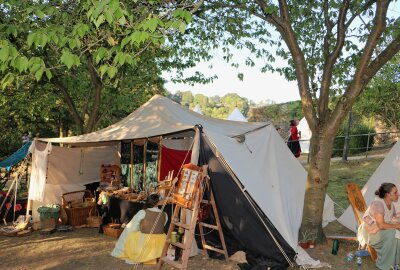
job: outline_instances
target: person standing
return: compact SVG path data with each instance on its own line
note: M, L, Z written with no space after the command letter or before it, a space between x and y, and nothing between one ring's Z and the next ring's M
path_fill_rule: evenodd
M297 158L300 156L301 152L300 141L299 143L300 137L300 133L297 128L299 121L298 119L294 120L290 120L290 135L288 140L288 144L287 144L289 148L295 157Z

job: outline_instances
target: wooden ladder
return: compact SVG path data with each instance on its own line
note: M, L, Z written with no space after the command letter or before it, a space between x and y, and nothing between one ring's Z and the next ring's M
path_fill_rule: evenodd
M201 186L196 193L195 199L192 209L188 209L176 204L171 220L163 250L158 264L157 269L161 269L164 263L168 264L174 268L186 270L190 254L191 248L193 243L196 224L199 223L200 234L203 247L203 254L207 256L207 249L223 254L227 260L228 256L224 238L222 231L216 206L212 191L210 190L210 200L202 200L204 190ZM208 224L202 222L198 222L198 217L200 205L200 202L207 204L211 204L216 221L216 225ZM206 244L204 236L204 227L218 230L220 239L223 249L219 249L215 247ZM182 250L182 256L178 261L170 260L167 256L167 251L170 245L174 246ZM182 242L171 242L171 235L176 226L184 230L184 235L182 238ZM178 217L181 210L191 211L191 219L189 224L179 221ZM206 176L206 187L211 188L209 184L209 180Z

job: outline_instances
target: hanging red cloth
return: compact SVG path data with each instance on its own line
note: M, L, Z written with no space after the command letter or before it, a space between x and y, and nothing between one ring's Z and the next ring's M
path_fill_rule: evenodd
M191 157L191 150L187 151L188 150L180 150L170 149L162 145L161 150L161 155L160 172L160 176L159 180L161 181L165 179L165 178L168 174L168 172L173 170L173 177L177 176L178 173L182 165L185 164L190 163Z

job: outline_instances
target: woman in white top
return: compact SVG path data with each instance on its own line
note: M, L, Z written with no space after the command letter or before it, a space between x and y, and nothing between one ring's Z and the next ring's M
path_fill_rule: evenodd
M396 264L400 264L400 239L396 238L396 229L400 230L400 223L398 223L394 202L397 202L399 198L397 187L391 183L383 183L375 193L377 196L368 208L363 217L363 222L360 227L359 231L371 246L374 247L377 252L378 258L375 265L380 269L385 270L392 269Z
M155 264L157 259L161 256L162 251L166 238L164 231L164 227L168 218L165 212L161 212L157 205L160 197L156 194L152 194L146 199L145 210L140 210L127 225L118 240L114 249L111 254L112 256L123 259L128 263L132 264L136 263Z

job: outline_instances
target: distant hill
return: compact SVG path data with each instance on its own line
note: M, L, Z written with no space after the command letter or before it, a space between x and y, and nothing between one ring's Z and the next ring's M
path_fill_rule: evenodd
M277 104L272 101L262 102L258 104L251 101L244 97L240 97L237 93L229 93L221 97L217 95L210 97L200 94L193 95L190 91L177 92L177 93L168 95L168 97L184 106L193 109L198 105L204 115L220 119L226 119L231 112L236 108L251 122L260 122L271 121L276 126L283 127L287 127L289 120L302 118L301 103L300 101L294 101Z

